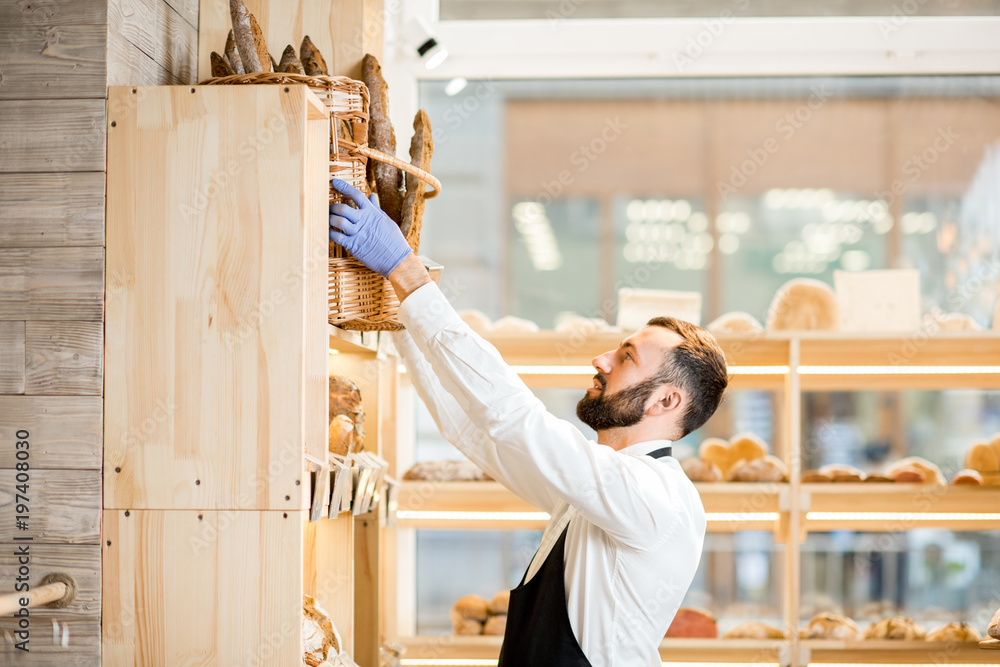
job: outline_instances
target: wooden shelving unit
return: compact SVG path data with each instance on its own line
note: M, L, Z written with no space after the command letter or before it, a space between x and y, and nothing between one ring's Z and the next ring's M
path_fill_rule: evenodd
M799 628L800 554L798 546L810 530L900 531L920 527L942 527L957 530L1000 530L1000 487L971 487L880 484L800 484L801 393L810 390L948 389L953 388L1000 389L1000 332L955 333L932 336L917 332L912 335L859 335L832 333L767 333L754 336L726 336L718 338L735 373L732 388L782 391L781 430L777 454L790 466L790 482L781 484L697 483L712 531L773 530L776 543L794 546L785 550L785 627ZM924 642L868 641L850 642L801 640L796 636L780 641L706 640L665 640L660 647L664 662L760 662L802 667L810 663L991 664L993 654L974 643L958 645ZM543 528L547 517L494 482L405 482L399 496L400 527L450 529ZM626 333L606 333L578 336L550 332L497 336L487 338L531 387L585 388L593 374L590 359L617 346ZM489 637L409 637L399 640L407 649L404 664L434 664L423 660L480 660L469 664L488 664L498 656L500 639Z

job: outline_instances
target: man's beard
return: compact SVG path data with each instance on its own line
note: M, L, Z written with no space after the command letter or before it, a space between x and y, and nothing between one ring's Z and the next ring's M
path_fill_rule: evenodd
M605 395L606 382L602 376L596 376L602 387L602 393L594 398L587 394L577 403L576 415L585 424L597 431L629 427L639 423L645 415L645 404L661 382L642 382L611 395Z

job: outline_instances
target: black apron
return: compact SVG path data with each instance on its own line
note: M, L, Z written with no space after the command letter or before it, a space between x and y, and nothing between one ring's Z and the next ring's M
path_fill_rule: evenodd
M517 588L511 590L505 632L497 667L592 667L573 634L568 614L564 575L564 553L567 525L544 562L531 581L525 584L526 572ZM671 456L671 447L665 447L649 453L652 458Z

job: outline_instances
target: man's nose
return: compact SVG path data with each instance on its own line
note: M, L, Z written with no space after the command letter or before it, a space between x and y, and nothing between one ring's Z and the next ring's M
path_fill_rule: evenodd
M609 352L595 357L592 361L592 365L600 372L605 374L609 373L611 369L609 361Z

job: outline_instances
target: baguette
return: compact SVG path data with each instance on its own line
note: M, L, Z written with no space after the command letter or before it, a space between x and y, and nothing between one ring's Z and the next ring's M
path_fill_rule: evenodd
M396 155L396 140L389 116L388 89L377 59L370 54L365 54L362 63L362 78L369 91L370 99L369 146L373 149L392 156ZM367 181L375 183L380 206L385 213L398 224L402 223L403 196L403 173L394 166L369 158L367 166Z
M305 35L301 43L299 56L306 74L310 76L324 76L328 75L328 70L323 56L313 43L308 35Z
M230 0L230 8L234 38L245 73L251 73L265 71L256 43L255 34L253 27L256 23L242 0ZM261 29L257 25L257 33Z
M211 72L213 77L222 77L236 74L230 64L225 58L225 57L213 51L210 55L211 61Z
M405 176L406 192L403 202L400 230L405 238L407 238L414 252L418 251L419 237L425 205L425 186L419 178L407 172ZM428 172L434 148L430 119L425 110L420 109L414 120L414 132L410 148L411 165Z
M304 68L301 62L297 56L293 46L288 45L284 50L276 71L284 73L290 73L305 74Z
M233 30L230 30L226 42L224 54L235 74L244 74L246 73L235 42Z

